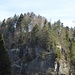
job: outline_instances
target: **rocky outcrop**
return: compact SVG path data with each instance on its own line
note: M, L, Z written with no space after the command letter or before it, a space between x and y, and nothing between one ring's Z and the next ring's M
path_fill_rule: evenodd
M40 58L37 58L28 64L28 72L32 72L30 73L34 72L32 73L38 73L36 72L40 73L38 72L43 73L48 73L46 72L50 69L49 68L54 70L54 61L52 57L52 55L47 55L45 59L43 61L42 58L38 57Z
M64 56L62 56L62 57L59 62L59 63L56 61L55 60L54 49L53 48L49 51L51 52L48 52L44 50L42 50L44 49L40 47L36 47L33 49L34 48L29 48L28 46L28 49L25 45L21 47L23 48L21 49L11 49L9 52L10 58L11 56L11 62L13 59L12 65L12 69L13 75L20 74L34 75L39 74L37 75L41 74L42 75L42 74L46 75L47 74L56 75L57 73L65 75L68 75L69 69L69 67L66 61Z
M67 61L60 59L60 66L59 70L60 74L68 75L69 73L69 64L65 62Z

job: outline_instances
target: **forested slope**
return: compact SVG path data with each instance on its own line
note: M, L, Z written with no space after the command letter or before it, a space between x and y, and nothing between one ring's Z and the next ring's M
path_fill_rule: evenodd
M20 69L19 73L20 71L20 75L22 71L22 75L24 73L28 74L25 72L31 72L31 68L33 73L38 72L43 73L47 73L49 69L53 68L54 71L55 69L55 62L59 63L62 68L61 62L62 63L63 60L65 64L62 65L67 65L67 70L65 67L65 70L70 71L68 70L70 66L70 69L74 70L75 66L75 28L69 28L68 26L64 27L64 24L59 20L53 23L49 22L46 18L39 15L38 16L33 13L34 12L29 13L30 12L18 15L15 14L14 17L9 17L9 18L5 20L5 19L1 22L0 23L0 32L3 33L4 37L5 45L8 52L10 56L12 64L12 66L14 66L13 64L15 63L17 64L22 67L23 70L21 71ZM58 72L60 71L65 72L61 70L63 69L60 69ZM53 62L53 66L51 65ZM14 67L11 68L14 69ZM13 71L15 74L14 70ZM35 72L34 70L35 68ZM20 65L19 64L20 62Z

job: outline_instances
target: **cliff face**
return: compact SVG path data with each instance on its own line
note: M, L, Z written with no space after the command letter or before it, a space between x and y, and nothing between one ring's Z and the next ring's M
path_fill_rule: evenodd
M69 75L69 69L70 69L70 66L67 60L65 59L65 56L64 53L63 53L64 51L62 51L62 46L59 44L56 45L59 49L61 54L62 54L60 59L59 59L59 64L58 63L57 61L55 65L55 72L57 70L57 67L59 67L59 74ZM59 65L59 66L58 66Z
M43 48L39 47L37 47L34 49L35 53L36 54L32 54L31 50L33 50L31 48L27 49L26 48L25 46L23 50L24 50L24 51L21 58L20 59L19 54L20 50L18 49L14 49L10 50L10 54L9 52L11 59L12 62L13 60L12 65L12 71L13 75L18 74L22 74L20 73L25 74L30 75L28 74L33 75L37 74L35 73L40 74L46 74L44 75L49 74L54 74L54 75L58 73L61 74L63 74L68 75L69 69L69 68L68 64L64 58L64 55L61 60L60 58L59 65L58 63L55 59L54 52L53 50L55 49L51 49L50 52L44 51ZM31 61L28 61L28 59L31 59ZM33 57L34 56L36 57Z
M62 57L63 58L59 60L59 64L58 62L55 62L55 71L59 73L60 74L69 75L69 71L70 67L69 63Z
M68 62L67 62L63 59L64 60L60 59L60 65L59 72L62 74L68 75L69 73L69 66Z

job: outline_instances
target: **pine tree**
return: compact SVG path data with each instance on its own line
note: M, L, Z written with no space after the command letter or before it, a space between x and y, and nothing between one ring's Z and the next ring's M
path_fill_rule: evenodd
M48 22L48 25L51 30L51 24L52 23Z
M50 51L50 47L52 46L52 41L51 36L50 29L47 25L45 26L44 27L42 33L42 40L41 38L43 47L46 51Z
M66 40L68 40L69 36L69 28L70 27L66 26L66 33L65 31L66 35Z
M2 27L6 25L5 23L5 19L4 19L1 26Z
M39 29L39 25L36 24L33 28L31 34L31 45L34 46L38 44L38 36L39 38L38 33Z
M17 22L17 26L16 24L17 28L19 28L21 32L21 23L24 17L22 13L21 14Z
M11 66L8 54L5 48L4 43L3 37L1 33L0 34L0 75L11 75Z
M73 35L73 41L75 41L75 28L74 26Z

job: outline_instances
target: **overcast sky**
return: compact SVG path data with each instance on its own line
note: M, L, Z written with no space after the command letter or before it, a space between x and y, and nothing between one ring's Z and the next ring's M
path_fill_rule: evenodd
M51 20L52 24L55 20L56 22L59 18L61 21L62 22L63 22L65 26L74 27L75 25L75 23L72 21L75 21L75 0L0 0L0 18L1 22L5 17L6 20L6 18L14 16L14 14L20 15L18 14L22 13L33 12L37 15L40 15L45 17L49 20Z

